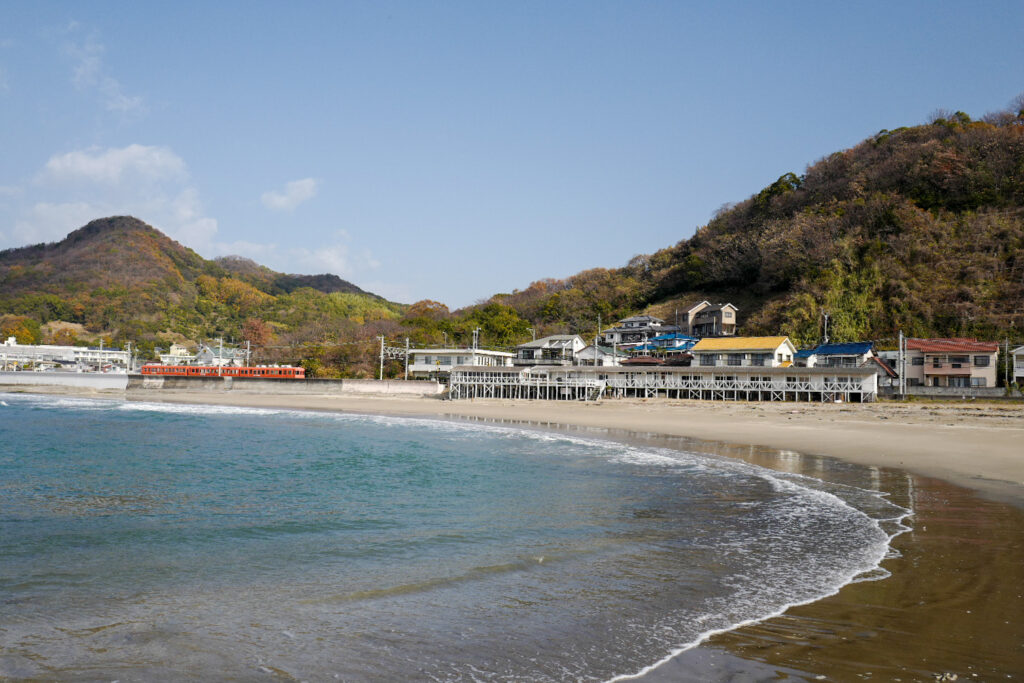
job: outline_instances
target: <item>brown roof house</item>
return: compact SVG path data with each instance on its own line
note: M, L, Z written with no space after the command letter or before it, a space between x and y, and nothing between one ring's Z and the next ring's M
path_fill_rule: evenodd
M963 388L972 387L995 387L997 383L997 372L998 344L994 342L980 342L974 339L957 338L941 339L924 339L908 338L906 342L906 375L907 386L951 387Z

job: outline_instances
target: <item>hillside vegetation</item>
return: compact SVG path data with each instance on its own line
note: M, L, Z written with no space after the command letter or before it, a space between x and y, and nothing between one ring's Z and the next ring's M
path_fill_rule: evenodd
M831 313L831 336L838 340L893 338L899 329L916 336L974 336L991 339L1017 336L1024 325L1024 113L996 113L977 122L962 113L940 116L927 125L882 131L853 148L836 153L810 166L803 176L788 172L756 195L723 210L690 238L650 255L636 256L624 268L588 270L566 279L537 281L524 290L491 299L514 309L518 315L548 329L593 330L599 313L605 321L644 310L671 321L675 309L700 300L730 301L740 307L742 334L789 334L799 345L817 341L822 311Z
M15 335L23 343L93 341L101 337L114 344L130 341L148 355L157 346L167 347L173 341L193 343L219 337L238 343L247 339L262 348L276 346L286 350L276 354L268 350L264 356L297 356L303 343L336 342L345 331L372 338L375 324L399 318L404 307L363 291L333 275L286 275L237 257L209 261L133 217L114 217L92 221L60 242L0 251L0 335ZM78 328L49 325L55 321L77 324ZM67 330L86 330L81 335Z
M823 311L830 314L833 340L893 340L899 329L912 336L970 336L985 339L1019 338L1024 324L1024 105L974 121L961 112L936 116L930 124L882 131L852 148L831 155L811 165L804 174L786 173L759 193L723 210L692 236L653 254L634 256L624 268L587 270L565 279L546 279L453 313L442 303L426 300L407 306L388 302L332 275L285 275L237 256L208 261L133 217L97 219L60 242L0 252L0 334L15 334L21 341L70 341L82 331L114 342L131 341L146 350L175 341L199 341L215 337L252 342L262 360L302 361L313 376L366 376L374 374L379 334L400 345L407 336L412 345L468 344L478 328L482 345L500 348L552 333L575 332L591 340L599 326L644 311L672 321L674 312L703 299L739 306L741 335L787 334L800 346L818 341ZM402 366L393 362L385 372L399 375Z

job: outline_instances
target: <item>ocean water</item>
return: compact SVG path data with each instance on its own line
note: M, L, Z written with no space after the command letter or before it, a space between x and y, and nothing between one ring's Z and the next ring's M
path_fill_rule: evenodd
M398 418L0 395L0 677L57 680L358 680L521 681L608 680L636 674L711 634L830 594L849 581L885 576L879 565L908 511L869 489L763 469L733 459L510 427Z

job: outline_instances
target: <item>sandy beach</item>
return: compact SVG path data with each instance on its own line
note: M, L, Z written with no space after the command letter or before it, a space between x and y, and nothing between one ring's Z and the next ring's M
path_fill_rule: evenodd
M724 403L654 400L609 400L594 404L490 400L457 402L415 398L298 396L142 391L129 393L128 400L295 409L513 423L540 429L581 430L592 436L719 453L769 467L812 474L830 471L822 463L833 458L869 468L878 487L915 512L908 520L912 530L894 539L895 556L884 563L888 579L849 584L837 594L759 623L716 636L644 676L647 681L710 680L931 680L955 674L959 680L1009 679L1024 675L1024 515L1024 406L1018 403L945 403L923 402L860 404ZM123 394L82 394L119 400Z

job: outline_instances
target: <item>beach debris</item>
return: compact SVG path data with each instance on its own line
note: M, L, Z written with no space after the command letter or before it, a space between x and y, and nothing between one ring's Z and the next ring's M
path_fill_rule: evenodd
M940 674L935 674L933 678L937 681L957 681L959 676L955 673L947 672Z

